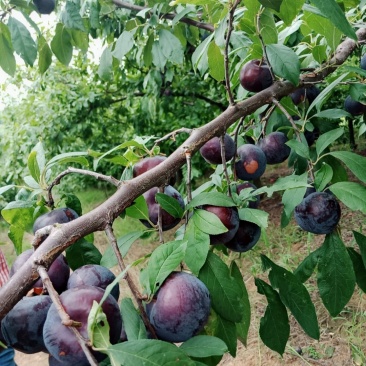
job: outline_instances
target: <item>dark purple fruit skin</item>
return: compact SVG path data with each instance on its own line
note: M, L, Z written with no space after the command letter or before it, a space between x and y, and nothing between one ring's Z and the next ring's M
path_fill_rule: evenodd
M159 204L156 202L155 197L156 193L158 193L158 188L154 187L143 194L144 197L148 206L149 219L155 226L158 222L158 216ZM180 218L176 218L174 217L164 210L162 210L162 227L163 231L171 229L181 222ZM176 199L181 207L184 209L185 205L182 197L178 191L174 187L170 186L166 186L164 189L164 194L165 194ZM150 228L152 226L145 220L140 220L146 227Z
M361 57L360 64L360 68L364 70L366 70L366 53Z
M108 285L114 281L116 277L112 271L105 267L100 265L94 264L89 264L78 268L71 274L69 279L67 283L67 289L78 287L82 285L86 285L99 287L105 290ZM120 292L118 283L116 284L110 293L118 302Z
M46 352L46 348L43 339L43 328L47 315L49 309L52 303L51 298L47 295L40 295L42 296L27 297L23 297L4 318L1 323L1 331L6 341L6 344L21 352L29 354L37 353L42 351Z
M265 62L257 59L248 62L243 66L240 72L240 82L243 88L251 92L259 92L267 88L273 84L273 80L268 66Z
M240 219L239 228L233 239L224 245L231 250L237 252L244 252L248 251L253 248L258 241L260 237L261 233L261 228L254 223Z
M236 186L237 194L241 194L239 193L244 189L251 188L256 190L257 188L255 185L249 182L245 182ZM259 195L255 197L255 200L251 201L248 202L248 207L254 209L258 208L258 207L260 203L260 199Z
M300 88L291 93L290 96L292 100L295 105L299 105L301 103L305 102L305 100L307 100L309 105L313 102L320 93L320 90L315 86L311 86L307 88Z
M68 280L70 275L70 268L67 263L64 255L60 254L51 265L48 270L48 274L55 289L58 293L62 292L66 289ZM28 249L19 255L15 260L10 270L10 276L13 276L16 271L31 257L34 252L33 249ZM38 279L32 287L35 288L42 288L43 284L41 279Z
M334 230L340 220L341 214L340 206L334 195L326 192L314 192L305 197L299 205L295 207L294 215L297 223L303 230L317 234L329 234Z
M277 131L279 132L273 132L269 134L259 141L258 145L264 153L266 157L267 164L278 164L283 162L290 156L291 148L285 144L288 140L286 135L284 133Z
M266 161L266 157L262 149L255 145L249 144L244 144L238 148L237 152L239 159L235 164L235 169L237 177L242 180L252 180L257 179L261 177L265 171L267 162Z
M313 131L311 131L305 130L304 135L309 147L313 145L315 141L319 138L320 134L320 130L316 127L314 127Z
M146 305L147 314L151 323L154 328L159 339L169 342L183 342L191 338L200 332L207 322L210 311L210 295L208 290L204 283L194 276L184 272L172 272L161 286L151 302Z
M37 9L40 14L49 14L53 12L55 8L55 0L33 0L33 2Z
M232 239L236 233L238 229L239 225L239 217L238 212L236 208L207 205L201 207L205 210L214 214L219 218L222 223L228 230L227 232L220 234L214 235L210 235L210 244L213 245L220 244L224 244Z
M155 156L153 157L148 157L141 160L134 165L133 170L133 178L134 178L154 168L167 159L166 158L165 156ZM175 184L176 180L176 176L174 176L170 179L169 184L173 186Z
M214 137L205 143L200 149L200 153L205 160L210 164L222 164L222 157L221 152L220 137ZM230 161L235 155L236 149L234 140L226 133L224 137L225 153L225 158L226 162Z
M62 365L66 366L64 365L66 364L59 361L51 355L49 355L48 360L48 365L51 366L64 366Z
M58 361L68 365L89 366L89 363L74 334L68 327L62 324L55 306L52 304L48 312L43 331L44 342L48 352ZM78 329L81 335L88 340L87 327L88 316L94 300L99 303L104 294L104 290L98 287L84 285L79 287L69 289L60 295L60 299L62 304L70 318L83 324ZM118 342L120 338L122 326L122 320L118 304L112 295L108 295L102 306L103 311L106 315L110 328L110 341L113 345ZM100 360L106 356L93 350L93 354Z
M352 99L350 95L345 99L344 105L344 109L353 116L362 115L366 110L366 106L359 102Z
M44 214L38 217L35 221L33 225L33 233L46 226L56 224L56 223L61 224L69 222L79 217L79 216L73 209L69 208L59 208Z

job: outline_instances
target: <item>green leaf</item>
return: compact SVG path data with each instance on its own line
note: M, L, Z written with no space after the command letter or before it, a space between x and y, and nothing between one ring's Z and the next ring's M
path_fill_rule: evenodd
M346 248L340 237L335 233L326 235L322 248L322 255L318 264L318 275L317 279L319 292L323 303L329 312L331 316L335 317L342 311L344 307L349 301L354 291L355 285L355 274L353 269L353 265Z
M181 366L195 366L195 362L188 357L185 352L173 344L157 340L151 340L139 340L123 342L112 346L108 348L107 352L111 359L116 361L117 364L138 366L170 366L174 365Z
M296 154L310 160L309 148L306 142L304 142L304 143L294 139L287 141L286 144L287 145L296 152Z
M125 257L131 246L135 241L141 237L144 233L143 231L132 231L134 232L130 232L119 238L118 238L117 242L119 250L121 253L122 257ZM117 260L113 250L111 246L109 246L103 255L102 259L100 260L100 264L108 268L115 267L113 266L117 265Z
M306 0L298 0L295 2L291 0L283 0L280 9L279 13L279 17L284 21L286 25L290 25L295 18L300 12L305 1Z
M183 239L187 241L187 247L184 261L193 273L197 276L204 263L205 263L210 246L210 241L209 234L205 233L199 229L194 224L192 219L188 223Z
M341 109L326 109L328 110L323 110L313 115L312 117L315 117L327 119L338 119L346 117L352 117L349 113Z
M155 195L155 199L160 205L163 209L175 218L182 218L184 211L180 204L179 203L176 199L167 195L163 193L158 193Z
M123 298L120 305L123 324L128 340L131 341L142 339L147 339L147 334L146 329L140 315L135 308L131 299L129 298Z
M357 41L357 36L354 29L348 21L346 17L344 12L339 5L335 0L310 0L323 14L326 14L327 18L340 30L347 36Z
M126 215L133 218L138 219L148 220L149 218L148 207L145 198L141 195L135 199L132 205L126 208Z
M366 293L366 269L363 262L361 255L357 252L356 252L354 248L347 247L347 250L350 257L352 261L353 267L355 274L356 278L356 282L359 288L365 293Z
M207 287L211 296L211 304L216 313L227 320L233 322L240 322L243 317L243 310L241 301L242 293L240 286L236 280L230 275L229 269L225 263L215 254L209 251L206 262L199 273L199 278Z
M247 339L249 330L251 314L251 310L248 293L240 270L235 261L231 262L230 270L231 276L235 279L241 288L242 294L241 302L243 307L243 317L241 321L236 324L236 328L237 338L247 347Z
M289 322L286 308L283 304L277 292L268 284L258 278L255 278L255 284L257 287L258 293L265 295L267 299L268 303L264 316L260 319L260 326L259 333L262 340L266 346L282 355L284 352L285 348L290 332Z
M48 169L54 165L56 163L60 164L63 163L63 164L71 162L78 162L82 165L88 166L88 161L82 156L86 156L89 154L86 152L70 152L68 153L63 153L55 156L50 160L47 162L46 167Z
M113 73L113 60L112 53L110 49L110 47L106 47L103 51L100 58L100 61L98 69L98 74L101 79L105 81L107 81L111 80Z
M169 275L172 272L179 266L180 262L184 259L187 242L182 240L178 240L162 244L154 250L151 256L147 267L145 271L147 271L145 279L146 282L142 284L146 289L148 296L155 294L164 281Z
M354 211L358 210L366 214L366 187L358 183L354 182L339 182L329 186L330 191L349 208Z
M58 23L56 27L56 32L51 42L51 47L52 51L60 62L67 66L70 62L72 57L73 47L71 42L71 38L70 34L66 28L62 23Z
M115 47L112 53L112 55L120 61L122 61L123 57L133 48L134 44L134 40L133 33L128 31L123 31L122 33L117 40L115 44Z
M1 195L7 191L17 186L13 185L12 183L11 185L7 185L0 188L0 195Z
M95 245L89 242L84 239L80 239L72 245L66 249L66 257L68 264L72 270L76 270L78 268L88 264L101 264L102 255Z
M354 153L345 151L334 151L327 154L331 155L340 160L345 164L348 169L350 169L355 176L364 183L366 183L366 158Z
M216 44L215 42L211 42L209 45L207 53L208 59L209 72L212 77L216 80L220 82L220 81L224 80L225 76L224 57L220 49Z
M323 151L335 141L344 134L344 128L342 127L327 132L321 135L316 142L316 150L319 157Z
M276 11L280 11L280 8L283 0L257 0L265 7L267 7Z
M100 305L95 301L93 301L93 305L89 313L88 318L88 336L90 340L92 345L96 348L108 348L111 344L109 340L109 336L110 328L107 318Z
M52 62L52 53L50 48L47 42L43 36L39 36L38 39L38 54L39 52L38 59L38 68L41 74L45 73L51 64Z
M329 164L323 163L318 171L316 171L314 175L315 177L315 181L314 179L315 186L317 189L317 191L323 191L326 187L329 182L331 182L333 175L333 170Z
M183 47L181 43L178 38L169 31L162 28L159 32L159 44L161 51L164 55L166 59L176 64L182 64L184 56Z
M209 45L214 35L212 34L209 36L200 44L198 46L192 55L192 63L195 70L199 70L201 74L201 75L205 73L208 67L207 53Z
M193 214L191 219L197 228L205 233L209 234L214 235L220 234L229 231L223 224L219 218L213 213L200 209L196 209Z
M11 39L11 34L7 26L2 22L0 22L0 47L1 51L0 64L1 68L8 74L13 77L16 69L16 62L15 57L13 53L13 49Z
M299 265L293 273L302 283L306 282L311 276L315 269L319 261L320 256L322 255L321 248L321 247L314 251L309 254Z
M80 14L80 7L79 2L75 2L69 1L64 4L66 5L65 6L61 14L61 20L62 22L65 26L66 27L70 29L77 29L84 32L86 31L83 19Z
M269 258L264 255L261 255L262 262L264 267L270 267L271 269L269 276L270 281L273 288L278 288L281 300L285 306L289 309L305 332L311 337L315 339L319 339L320 335L318 323L314 305L306 288L303 284L294 274L272 262Z
M300 71L300 62L298 57L294 51L290 48L286 46L278 44L272 44L266 46L266 50L268 58L268 61L272 67L274 73L278 76L288 80L294 84L294 85L298 85L299 81Z
M289 222L292 216L292 214L296 206L301 203L306 191L306 187L299 187L301 188L296 188L288 189L283 193L282 198L282 202L284 206L284 207L281 219L281 227L285 227Z
M27 28L19 21L13 17L9 17L8 24L9 29L11 33L12 44L15 51L24 61L28 65L33 66L35 60L37 56L37 48L36 44Z
M362 234L356 231L353 231L354 237L360 249L360 250L365 268L366 266L366 237Z
M236 325L235 323L224 318L217 314L216 325L214 333L214 335L224 341L232 357L236 357L237 342Z
M267 228L268 226L268 220L269 214L266 212L262 210L247 208L243 208L238 210L240 220L244 220L247 221L254 223L263 228Z
M267 9L265 9L260 15L259 22L260 28L260 32L264 42L266 45L276 43L278 42L278 33L274 19L274 17L273 12Z
M154 35L152 34L151 33L148 39L144 48L143 55L144 62L146 67L149 67L152 63L152 48L154 41Z
M235 207L236 205L232 198L223 193L219 192L215 192L213 191L211 192L205 192L201 193L196 196L186 205L186 209L188 210L194 207L205 205L210 205L226 207Z
M204 335L198 335L188 340L181 345L180 349L184 351L188 356L200 358L205 357L216 356L223 355L228 349L225 343L220 339L216 337Z
M29 170L31 175L36 182L39 183L40 179L40 171L37 160L37 153L36 151L32 151L28 157L27 164Z

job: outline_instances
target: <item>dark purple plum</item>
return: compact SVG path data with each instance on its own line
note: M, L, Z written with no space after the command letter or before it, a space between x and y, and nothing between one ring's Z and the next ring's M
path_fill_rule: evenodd
M59 293L63 292L66 289L68 280L70 275L70 269L63 254L60 254L51 265L48 270L48 274L55 290ZM31 257L34 252L33 249L28 249L19 255L14 261L10 270L10 276L13 276L27 260ZM38 279L32 287L34 288L42 288L43 284L41 279Z
M147 314L151 323L154 328L159 339L170 342L183 342L198 334L203 328L207 322L210 312L210 295L208 290L204 283L194 276L184 272L173 272L167 278L161 286L151 302L146 305Z
M296 90L292 93L291 92L290 96L292 100L295 105L298 105L307 101L309 105L313 102L320 93L320 90L315 86L311 86L307 88L303 87Z
M51 366L65 366L65 363L59 361L51 355L49 355L48 360L48 365Z
M326 192L314 192L305 197L299 205L295 207L294 215L297 223L303 230L317 234L329 234L336 228L341 216L341 211L339 203L334 195Z
M147 157L141 160L134 165L133 170L133 176L134 178L154 168L167 159L166 158L165 156L154 156L152 157ZM170 179L169 184L173 186L175 184L176 180L176 175L175 175L171 178Z
M249 182L245 182L236 186L237 194L240 194L241 191L245 189L251 188L255 190L258 188L253 184ZM257 209L260 203L260 199L259 195L254 198L256 199L248 202L248 207L250 208Z
M221 146L219 137L214 137L208 141L201 147L200 152L202 156L208 163L213 164L222 164ZM234 140L226 133L224 137L225 153L225 158L226 162L230 161L235 155L236 149Z
M114 281L116 277L114 273L107 268L103 266L95 264L89 264L78 268L71 274L67 284L67 289L78 287L82 285L86 285L95 286L99 287L105 290L108 285ZM110 294L118 301L119 296L120 292L118 282L113 288Z
M361 57L360 64L360 68L364 70L366 70L366 53Z
M220 234L210 235L210 243L213 245L219 244L223 244L231 240L234 236L238 229L239 225L239 217L238 212L236 208L228 207L216 206L208 205L204 205L202 208L205 210L214 214L219 218L222 223L228 230L227 232Z
M53 210L38 217L35 221L33 225L33 233L46 226L52 225L57 223L61 224L69 222L79 217L79 216L73 209L65 207L67 208L61 208ZM45 240L48 235L42 236L42 241Z
M266 157L267 164L277 164L281 163L287 159L290 155L291 149L286 143L288 140L287 136L282 132L273 132L269 134L259 141L258 145L264 153Z
M158 188L154 187L143 194L148 207L149 219L155 226L158 222L158 216L159 204L156 202L155 197L156 193L158 193ZM174 217L164 210L162 210L162 227L163 231L171 229L180 223L180 219ZM177 200L180 206L184 209L185 205L182 197L176 189L171 186L166 186L163 193ZM140 220L145 226L150 228L151 226L147 220Z
M55 0L33 0L34 5L36 6L37 10L40 14L49 14L53 12L55 8Z
M233 251L238 252L244 252L248 251L253 248L259 239L261 234L261 230L259 226L254 223L240 219L239 228L232 240L225 244L226 247Z
M82 349L73 332L66 326L62 324L57 309L53 303L48 312L43 331L44 342L48 352L58 361L68 365L89 366L89 363ZM83 285L83 286L72 288L64 292L60 296L61 302L66 312L72 320L82 323L78 330L85 339L88 339L87 324L88 316L93 304L93 301L100 302L104 294L104 290L98 287ZM122 326L122 320L119 307L117 302L112 295L108 295L102 306L103 311L106 315L110 329L109 334L111 343L114 344L118 342L120 338ZM99 362L106 356L96 351L92 351Z
M357 101L353 100L351 96L349 94L345 100L344 105L344 109L353 116L362 115L366 110L366 106L363 104Z
M309 147L313 145L315 141L319 138L320 134L320 130L316 127L314 127L313 131L304 130L304 135Z
M244 144L238 148L237 152L239 159L235 164L236 175L239 179L244 180L250 180L257 179L261 177L265 171L266 167L266 157L262 149L255 145L249 144Z
M256 59L255 60L251 60L245 64L242 68L240 72L240 82L243 88L251 92L259 92L267 88L273 84L272 76L269 68L266 62Z
M52 303L51 298L47 295L40 295L42 296L23 297L4 318L1 323L1 330L5 339L7 344L15 349L24 353L31 354L43 351L47 351L43 339L43 328L47 315L49 309Z

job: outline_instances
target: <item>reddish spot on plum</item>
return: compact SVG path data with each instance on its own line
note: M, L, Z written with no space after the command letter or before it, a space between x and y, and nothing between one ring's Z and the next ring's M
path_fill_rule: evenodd
M244 144L238 148L237 152L239 159L235 164L235 168L236 174L239 179L246 180L250 180L257 179L262 176L266 168L266 157L264 153L258 146L250 144Z
M210 311L210 295L206 286L196 277L190 274L183 272L174 272L169 275L155 295L153 301L146 305L147 314L151 323L154 328L159 339L170 342L183 342L198 334L203 328L207 322Z

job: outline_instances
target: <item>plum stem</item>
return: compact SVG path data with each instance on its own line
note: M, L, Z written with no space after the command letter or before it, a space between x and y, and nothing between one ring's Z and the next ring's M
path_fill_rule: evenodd
M224 137L225 139L225 134L220 136L220 143L222 162L223 168L227 183L228 187L228 194L231 198L232 196L232 194L230 184L230 178L228 172L226 163L225 148L225 142Z
M145 326L151 334L153 338L157 339L156 333L149 320L144 307L141 299L143 298L139 290L133 281L129 273L126 272L125 278L131 292L134 297L137 304L143 321ZM124 262L123 258L118 247L118 243L113 231L111 224L108 224L105 229L105 232L117 258L118 264L121 271L126 271L126 266Z
M163 229L163 210L160 204L158 204L158 226L159 238L160 244L163 244L164 242ZM160 192L158 193L164 193L164 186L160 186L158 191Z

